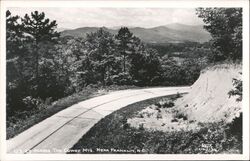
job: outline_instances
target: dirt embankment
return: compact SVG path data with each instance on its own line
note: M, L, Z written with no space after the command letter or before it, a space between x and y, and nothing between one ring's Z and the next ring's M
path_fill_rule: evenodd
M181 111L186 114L189 120L195 120L201 122L215 122L223 120L227 122L231 122L233 118L234 118L240 115L242 105L241 102L237 101L236 100L238 96L232 96L230 98L228 92L236 87L233 86L233 79L241 79L242 65L240 64L221 64L210 67L203 70L199 78L192 86L191 92L175 102L176 107Z
M138 112L135 117L127 120L128 123L133 127L138 128L142 127L149 130L170 131L178 131L182 130L186 131L193 130L199 130L199 123L207 123L224 121L228 123L232 121L234 118L239 116L241 111L242 106L241 102L236 100L240 96L229 96L229 91L234 90L233 79L241 79L242 64L221 64L210 67L208 67L202 71L200 76L198 80L193 84L190 92L177 100L165 99ZM169 102L172 102L172 106L166 107L163 105Z

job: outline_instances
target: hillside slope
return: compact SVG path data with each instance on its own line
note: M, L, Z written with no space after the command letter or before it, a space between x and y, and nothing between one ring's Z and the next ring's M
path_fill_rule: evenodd
M229 97L228 92L234 88L232 81L234 79L232 78L241 79L241 75L242 65L238 64L222 64L220 65L216 65L212 67L209 67L203 70L199 78L193 85L191 90L189 94L178 100L177 99L176 105L179 110L183 112L188 116L189 120L195 120L201 122L215 122L223 120L223 121L230 122L232 121L232 119L239 115L242 106L241 102L237 102L236 99L239 96L233 96Z
M169 24L169 25L150 28L135 27L131 27L129 28L132 33L146 43L179 43L188 41L197 42L201 42L201 43L209 41L211 38L210 34L200 25L193 26L180 24ZM85 37L87 33L88 34L92 32L96 32L99 28L100 27L81 27L83 28L71 29L65 30L61 32L62 37L63 36ZM104 27L104 31L105 30L113 34L115 34L118 32L119 28L112 28L114 29Z

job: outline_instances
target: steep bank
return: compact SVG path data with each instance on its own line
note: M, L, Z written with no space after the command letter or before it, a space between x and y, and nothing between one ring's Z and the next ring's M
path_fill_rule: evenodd
M193 84L190 92L182 98L178 100L175 104L178 109L182 112L186 114L189 120L195 120L201 122L215 122L223 120L227 122L231 122L233 118L237 117L241 111L242 103L236 101L237 96L231 96L230 98L228 92L234 88L233 83L233 78L241 79L242 65L240 64L221 64L206 68L202 71L200 76L198 80Z

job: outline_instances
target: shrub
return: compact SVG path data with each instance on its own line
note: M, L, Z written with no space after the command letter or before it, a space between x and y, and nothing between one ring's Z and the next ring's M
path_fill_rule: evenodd
M131 126L127 123L127 119L123 119L122 122L123 126L122 124L123 129L127 129Z
M175 118L170 121L172 122L177 122L179 121Z
M25 104L28 109L32 109L38 107L38 105L42 103L42 100L39 98L33 98L32 96L28 96L22 99L22 100L24 104Z
M173 99L171 100L166 100L164 101L162 100L154 104L157 108L156 107L157 111L159 108L170 108L174 106L175 104L174 105Z
M162 119L162 116L159 112L157 115L157 119Z
M113 84L120 85L131 85L132 83L132 79L129 73L125 72L121 72L123 73L120 73L116 75L111 76L111 78L110 78L113 83Z
M175 98L176 99L181 97L181 95L178 91Z
M162 106L160 102L158 102L154 104L157 108L161 108L161 106Z
M238 139L242 140L242 113L240 113L240 116L233 119L233 120L229 125L228 123L229 128L227 134L229 135L233 135L237 136Z
M238 79L235 79L234 77L233 82L233 86L236 88L231 90L228 92L229 97L237 95L239 97L235 100L238 101L242 101L242 80Z
M174 106L175 105L173 101L167 101L163 104L163 108L170 108Z
M142 123L140 124L139 125L139 130L144 130L144 124Z
M138 117L140 118L144 118L143 114L141 113L139 113Z
M188 119L186 115L182 113L177 113L175 116L175 118L180 119L187 120Z

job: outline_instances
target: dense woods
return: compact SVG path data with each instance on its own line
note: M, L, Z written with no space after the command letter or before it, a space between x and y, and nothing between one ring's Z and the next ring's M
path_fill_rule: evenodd
M56 30L57 26L57 22L46 17L45 13L36 11L33 12L29 15L27 14L23 17L12 15L10 11L6 11L7 19L6 21L7 29L7 109L8 115L12 115L18 112L38 108L40 104L48 104L58 99L80 91L85 87L91 85L99 86L122 85L149 86L161 86L190 85L198 78L201 67L204 62L204 49L202 44L196 43L185 43L180 47L173 45L160 44L157 46L144 43L130 31L127 27L123 27L114 35L102 28L95 32L87 34L86 38L67 36L62 37ZM192 54L190 50L202 50L199 56ZM189 55L184 58L180 55ZM179 54L173 54L178 51ZM189 51L189 54L184 53ZM161 50L165 47L167 49Z

